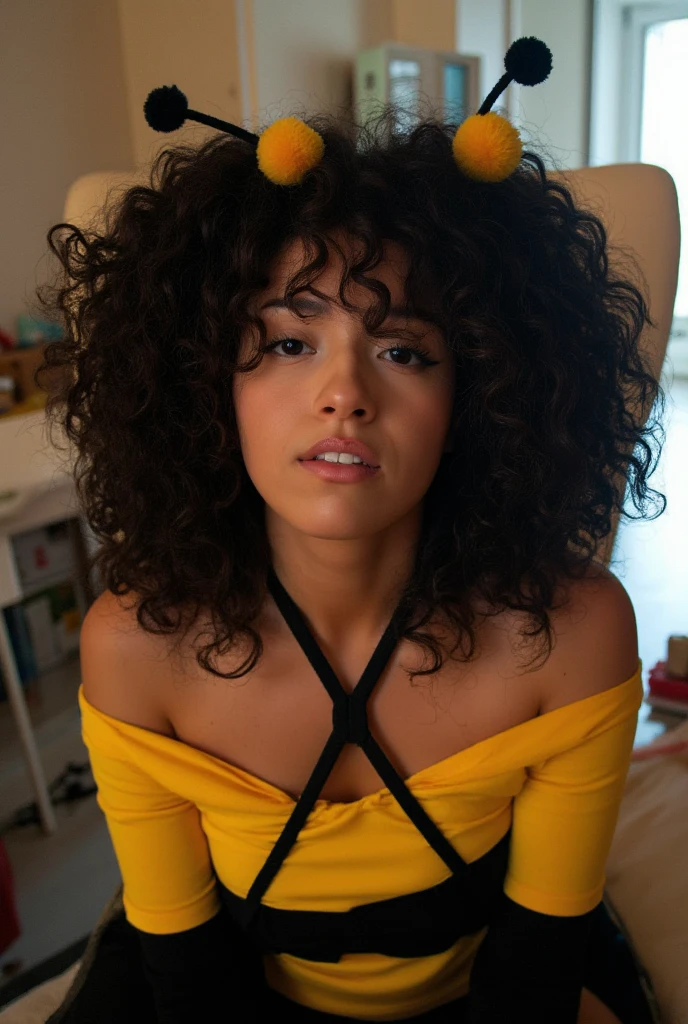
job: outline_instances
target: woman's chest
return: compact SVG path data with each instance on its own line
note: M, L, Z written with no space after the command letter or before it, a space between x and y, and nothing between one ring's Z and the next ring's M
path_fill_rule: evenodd
M166 686L166 711L177 739L269 782L296 799L303 790L333 729L333 702L320 679L292 637L270 644L255 669L236 680L223 680L193 666ZM409 678L408 667L419 668L423 662L417 645L400 642L366 702L369 730L403 780L474 744L538 716L541 689L537 672L525 674L514 666L511 654L493 644L480 659L468 666L449 659L436 675ZM342 749L318 797L331 802L352 802L380 790L385 784L361 748L348 742ZM370 652L349 652L347 657L338 657L332 666L345 691L350 694L365 669ZM231 663L217 665L226 672Z

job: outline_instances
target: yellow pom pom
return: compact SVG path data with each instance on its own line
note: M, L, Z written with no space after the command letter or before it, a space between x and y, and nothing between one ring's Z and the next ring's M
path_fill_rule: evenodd
M494 182L504 180L515 170L521 160L522 146L518 131L502 116L493 112L469 116L458 128L452 144L454 156L459 167L466 175L476 180Z
M282 185L292 185L300 183L306 173L319 163L324 153L324 141L320 135L298 118L288 117L276 121L261 134L257 147L258 164L262 172L274 183Z

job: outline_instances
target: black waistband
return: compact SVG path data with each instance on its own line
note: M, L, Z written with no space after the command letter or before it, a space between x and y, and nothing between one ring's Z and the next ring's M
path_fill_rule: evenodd
M511 827L500 841L482 857L468 865L461 875L454 874L438 885L419 892L361 905L344 912L283 910L261 903L256 911L218 880L220 895L230 914L263 952L286 953L313 961L338 962L343 953L376 953L394 957L422 957L446 951L461 937L474 934L489 924L500 900L507 868L511 832Z

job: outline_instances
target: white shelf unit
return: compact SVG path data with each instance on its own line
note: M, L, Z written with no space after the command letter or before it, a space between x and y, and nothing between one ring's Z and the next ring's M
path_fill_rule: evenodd
M87 573L86 560L93 547L93 537L76 504L75 488L71 477L65 474L61 480L31 486L20 491L22 499L9 514L0 518L0 610L13 605L57 582L68 579L74 584L78 602L83 615L101 589L97 579ZM56 831L57 825L46 781L44 767L37 742L36 729L50 732L51 718L57 719L66 712L64 707L57 708L47 719L28 707L4 617L0 614L0 664L10 712L13 719L39 811L42 828L48 836ZM23 587L13 545L13 537L30 530L66 520L69 522L74 546L76 570L67 575L63 572ZM38 684L47 687L60 665L39 675ZM67 672L74 686L75 669L73 657Z

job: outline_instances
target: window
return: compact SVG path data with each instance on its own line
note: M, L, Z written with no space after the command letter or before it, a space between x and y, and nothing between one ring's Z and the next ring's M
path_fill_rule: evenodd
M685 63L688 50L688 2L659 3L627 3L622 6L622 95L627 99L620 107L620 159L655 164L665 168L673 177L678 193L680 218L683 225L688 225L688 133L685 129ZM688 345L688 255L684 244L679 267L678 286L671 339Z
M421 86L421 67L419 62L414 60L393 59L389 60L389 100L399 111L398 121L401 127L412 128L417 118Z

